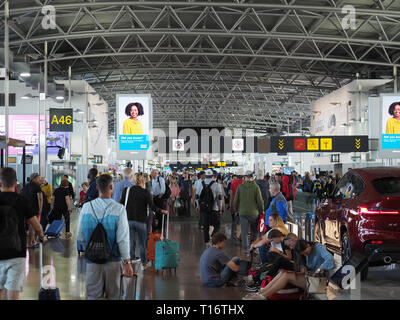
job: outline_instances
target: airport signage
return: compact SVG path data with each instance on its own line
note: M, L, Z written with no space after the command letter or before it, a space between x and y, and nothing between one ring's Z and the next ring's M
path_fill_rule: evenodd
M309 152L319 153L320 152L368 152L368 136L321 136L307 137L285 136L276 136L271 138L271 152L276 153L286 153Z
M380 99L380 118L379 151L379 156L382 158L400 158L400 95L381 94Z
M50 108L50 131L55 132L72 132L73 130L73 109L71 108Z

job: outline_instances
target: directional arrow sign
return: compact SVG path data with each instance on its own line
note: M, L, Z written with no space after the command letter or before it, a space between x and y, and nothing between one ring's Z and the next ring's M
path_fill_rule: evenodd
M308 137L276 136L271 138L271 152L278 153L309 152L368 152L368 136L316 136Z

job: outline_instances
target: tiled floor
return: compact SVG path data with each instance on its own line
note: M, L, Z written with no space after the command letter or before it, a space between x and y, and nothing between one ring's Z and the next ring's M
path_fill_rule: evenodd
M172 219L169 232L170 238L180 243L180 263L176 274L168 274L166 279L157 275L153 266L144 272L139 271L136 299L169 300L232 300L241 299L246 292L241 288L230 287L217 289L203 287L200 280L199 267L199 259L205 248L202 233L198 228L198 224L195 218L177 221ZM56 270L56 283L60 290L62 299L67 300L85 299L85 259L77 255L75 233L71 240L57 239L50 240L44 247L44 265L54 265ZM370 268L369 278L361 284L361 291L347 291L337 292L329 290L327 295L319 295L317 299L326 300L381 299L400 299L400 271L398 267L382 267L378 268ZM36 300L39 286L38 263L38 249L30 250L27 261L27 279L25 289L21 298L29 300ZM241 255L240 243L229 239L225 251L229 257ZM221 230L230 236L230 216L226 214ZM71 231L76 231L77 215L76 212L72 218Z
M199 259L205 248L202 234L195 219L187 221L170 221L169 238L180 242L180 263L176 274L168 274L165 279L161 276L157 275L153 266L143 272L139 271L137 290L137 299L172 300L198 300L202 299L217 300L229 300L240 299L245 293L243 289L232 287L215 289L203 287L200 280L199 267ZM76 248L76 237L75 233L71 240L59 239L52 239L44 246L43 265L54 265L56 270L56 284L60 290L62 299L67 300L85 299L85 262L83 257L79 257ZM21 298L31 300L37 299L39 284L39 274L38 270L39 260L39 249L29 250L27 266L27 279L25 288ZM225 252L231 257L241 254L239 242L228 240ZM77 215L76 212L72 218L71 232L76 231ZM223 225L221 230L226 230L227 225Z

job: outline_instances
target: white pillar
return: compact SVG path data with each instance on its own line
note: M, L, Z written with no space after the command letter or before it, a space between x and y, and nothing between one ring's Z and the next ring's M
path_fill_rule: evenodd
M8 167L8 154L9 132L9 27L8 23L9 19L9 4L8 0L5 3L5 19L4 24L5 38L4 42L5 58L5 139L5 167Z

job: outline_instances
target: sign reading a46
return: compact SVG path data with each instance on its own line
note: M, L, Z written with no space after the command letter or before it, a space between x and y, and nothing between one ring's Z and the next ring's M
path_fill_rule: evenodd
M72 132L73 130L73 109L59 109L51 108L50 111L50 131L57 132Z

